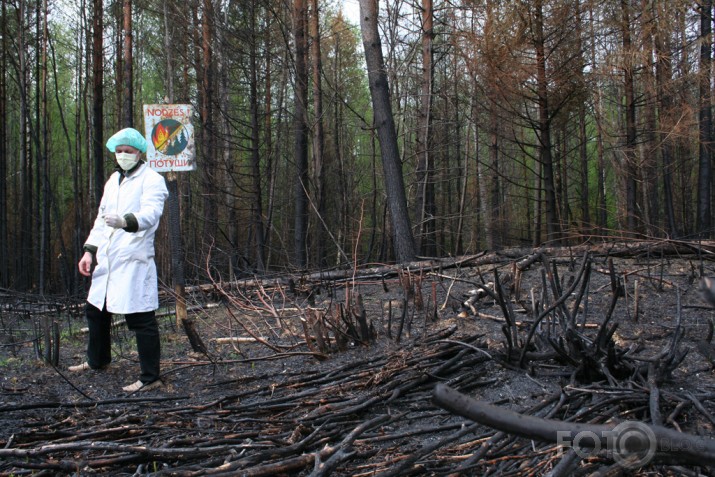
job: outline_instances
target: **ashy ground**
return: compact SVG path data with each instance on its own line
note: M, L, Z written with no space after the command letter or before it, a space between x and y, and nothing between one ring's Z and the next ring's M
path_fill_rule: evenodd
M701 276L715 275L713 263L694 256L618 259L593 255L586 275L583 256L553 256L546 260L504 256L503 260L452 262L450 266L424 268L406 273L357 274L354 280L303 280L296 289L267 282L189 290L189 315L207 353L192 351L185 332L172 313L161 315L163 388L127 395L120 388L137 380L138 368L132 334L119 322L114 331L113 362L108 370L71 373L66 368L83 361L86 338L81 310L60 302L57 311L40 313L39 300L6 292L0 310L0 475L314 475L358 476L449 475L546 475L555 468L562 475L714 475L713 456L698 462L678 456L657 454L636 466L623 465L609 449L577 455L553 443L515 437L449 412L434 401L434 387L441 382L473 399L533 416L583 423L656 422L684 433L710 438L715 420L715 378L706 340L713 311L699 291ZM569 346L564 323L572 319L582 345L597 343L599 330L610 331L607 353L591 364ZM44 341L43 323L57 322L59 339L58 362L54 367L40 359L54 343ZM359 316L363 309L371 340L361 344ZM648 363L656 363L662 372L649 374L656 381L648 384ZM469 306L462 305L479 289L488 289ZM506 336L517 337L510 355ZM493 284L496 280L503 287L503 302ZM526 342L528 354L522 361L518 353ZM612 306L616 289L623 291ZM609 327L601 327L610 312Z

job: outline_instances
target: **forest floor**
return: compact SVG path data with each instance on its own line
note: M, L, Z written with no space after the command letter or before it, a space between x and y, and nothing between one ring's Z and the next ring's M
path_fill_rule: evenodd
M274 476L545 475L562 462L555 475L686 475L715 475L712 462L657 455L635 467L620 465L606 449L566 461L570 454L553 443L515 437L449 412L434 401L434 386L440 382L476 400L537 417L588 423L612 423L627 419L655 423L653 400L664 426L697 436L711 436L715 420L715 376L712 363L699 351L715 312L699 293L700 276L715 276L715 264L693 255L616 258L593 254L584 275L584 256L568 254L530 262L519 253L501 255L501 260L475 260L394 273L357 273L354 280L299 280L295 288L266 282L192 289L188 295L189 315L207 353L192 351L186 334L171 312L159 317L162 339L162 388L128 395L121 388L137 380L138 366L132 334L120 323L113 332L113 363L107 370L70 373L67 368L83 361L86 338L82 309L69 307L42 314L30 297L6 293L0 303L0 475L270 475ZM572 312L584 343L596 342L619 285L626 292L616 299L609 324L617 324L608 345L619 359L604 376L584 363L548 353L548 332L556 346L566 338L559 333L568 311L547 313L530 339L535 318L560 296ZM507 347L504 304L517 320L506 330L533 353L524 365ZM669 354L672 366L649 386L647 372L637 366ZM504 289L504 302L495 291L463 305L481 285L492 290L496 276ZM49 315L59 330L46 342L43 324ZM50 352L59 335L56 367L39 359ZM361 343L360 314L371 329L369 342Z

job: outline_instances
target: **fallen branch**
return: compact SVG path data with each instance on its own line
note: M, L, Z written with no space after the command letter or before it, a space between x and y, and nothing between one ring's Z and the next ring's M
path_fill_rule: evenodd
M242 343L257 342L260 340L264 341L268 338L264 337L260 337L258 339L251 337L221 337L217 338L213 338L209 340L218 344Z
M94 401L96 400L73 402L60 402L54 401L30 403L26 404L13 404L0 406L0 412L8 412L35 409L74 408L83 408L130 403L135 403L158 402L180 400L185 400L191 397L183 394L183 396L171 396L161 397L141 398L111 399Z
M435 388L433 395L435 403L449 411L479 423L507 433L530 439L555 443L574 442L578 434L588 435L590 439L579 439L579 446L589 446L591 438L600 439L600 447L606 449L613 441L615 424L609 425L587 424L547 419L522 414L473 399L452 389L440 382ZM628 445L628 449L616 449L624 455L645 452L654 444L656 453L664 454L679 463L715 465L715 440L678 432L661 426L651 426L638 421L623 421L633 423L635 427L650 430L655 439L655 443L645 438L645 432L640 435L640 439L624 439L628 442L621 442L617 439L617 444Z
M318 477L329 476L335 469L339 465L353 456L356 452L351 449L355 440L365 432L379 425L389 421L391 419L389 415L381 415L368 421L364 422L351 431L337 446L326 446L321 452L317 452L315 458L314 470L309 477ZM321 461L324 455L330 456L327 460Z

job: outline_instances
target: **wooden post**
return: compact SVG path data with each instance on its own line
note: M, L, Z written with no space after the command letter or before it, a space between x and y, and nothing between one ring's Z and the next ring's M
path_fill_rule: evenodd
M171 254L172 274L172 282L176 300L176 312L177 328L187 316L184 288L184 279L181 240L181 233L177 179L177 174L174 170L167 173L167 187L169 191L169 233Z
M175 307L177 327L181 326L186 333L193 351L206 353L207 349L198 333L196 332L193 321L188 317L185 296L185 284L183 264L183 254L181 240L181 233L177 176L176 171L169 171L167 175L167 187L169 191L169 235L171 252L172 274L172 279L175 298Z

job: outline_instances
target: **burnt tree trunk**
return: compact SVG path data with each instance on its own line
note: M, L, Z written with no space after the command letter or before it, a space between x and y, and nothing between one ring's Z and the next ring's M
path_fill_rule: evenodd
M305 27L306 15L306 9L305 0L294 0L294 30L295 52L295 65L296 77L295 82L294 127L295 161L294 196L295 203L294 218L294 256L295 266L302 268L307 265L308 198L308 140L307 107L308 95L307 91L308 73L306 64L307 44Z
M123 127L133 127L133 57L132 18L132 0L124 0L123 5L123 27L124 31L123 66L123 77L124 85L123 89L122 114L122 121Z
M104 171L103 110L103 37L104 33L103 14L103 0L93 0L92 65L92 71L93 75L92 82L92 156L94 180L93 202L92 206L93 210L98 209L100 200L102 196L104 181Z
M711 195L712 167L711 163L712 127L712 104L710 84L711 80L711 62L712 0L703 0L698 7L700 15L700 55L699 102L700 106L699 113L699 155L697 209L697 232L703 237L711 237Z
M374 113L374 123L377 130L381 153L387 198L393 229L393 242L396 258L399 263L411 261L416 257L415 246L407 206L407 201L394 121L390 99L388 80L384 65L381 43L378 30L378 0L359 0L361 29L368 72L368 78Z

